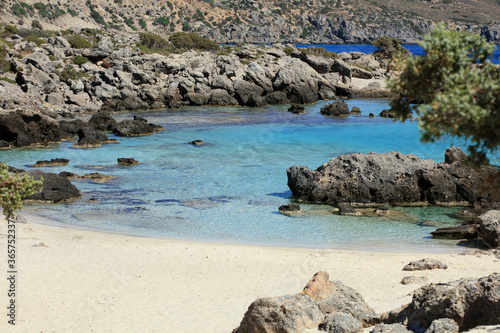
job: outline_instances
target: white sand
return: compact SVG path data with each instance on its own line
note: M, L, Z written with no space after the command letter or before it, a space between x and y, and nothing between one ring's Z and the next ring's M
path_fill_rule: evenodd
M30 217L28 224L17 224L17 325L13 327L7 324L6 312L7 300L7 284L2 276L0 295L0 332L229 332L239 324L249 304L259 297L299 293L315 272L322 270L329 272L331 280L339 280L359 291L377 312L387 311L409 302L411 292L421 285L401 285L400 280L406 275L427 276L430 282L443 282L465 277L481 277L500 270L500 261L492 256L478 256L450 254L389 253L257 247L143 238L51 226L37 223L37 218ZM449 269L418 272L403 272L402 267L408 263L425 257L437 258L448 264ZM3 272L7 272L6 233L7 228L5 221L0 224L0 260ZM489 328L488 332L500 331L498 327Z

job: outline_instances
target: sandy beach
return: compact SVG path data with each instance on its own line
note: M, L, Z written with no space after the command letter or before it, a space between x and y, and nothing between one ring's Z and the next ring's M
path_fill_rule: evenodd
M229 332L239 324L249 304L257 298L299 293L316 271L328 271L331 280L339 280L359 291L376 312L391 310L410 301L411 292L421 284L402 285L400 281L405 275L428 276L428 282L445 282L464 277L481 277L500 270L500 261L493 256L479 255L406 253L390 253L317 249L277 248L145 238L52 226L30 215L27 223L17 223L16 228L16 261L17 269L16 294L16 326L7 324L8 283L1 283L0 299L3 312L0 323L0 332ZM449 265L447 270L404 272L401 268L411 261L426 257L438 259ZM7 272L7 223L0 223L0 240L4 259L2 265ZM474 332L500 332L500 326L496 326Z

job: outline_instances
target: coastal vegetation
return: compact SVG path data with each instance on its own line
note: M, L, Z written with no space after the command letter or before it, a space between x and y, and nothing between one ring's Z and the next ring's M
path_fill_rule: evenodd
M470 143L468 149L471 159L477 164L488 162L487 154L496 152L500 143L500 68L491 62L496 46L477 34L448 29L440 23L420 44L425 52L424 56L411 56L406 59L396 58L389 84L392 93L400 98L392 100L390 104L392 109L403 121L411 117L413 112L420 117L420 125L423 142L433 142L446 135L468 139Z
M6 219L12 219L16 211L22 209L22 198L33 194L40 190L44 179L35 180L30 176L24 173L17 174L15 173L10 173L5 163L0 163L0 204Z

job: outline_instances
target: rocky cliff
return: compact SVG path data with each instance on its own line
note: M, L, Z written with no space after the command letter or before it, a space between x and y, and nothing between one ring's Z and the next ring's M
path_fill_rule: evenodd
M173 0L164 2L140 0L88 0L84 2L72 0L54 3L46 0L3 0L0 4L0 19L4 24L15 25L20 28L40 27L46 30L59 30L73 27L130 32L135 31L147 31L166 36L176 31L196 32L220 43L255 43L262 44L283 43L306 44L369 43L379 37L386 35L399 38L403 43L415 43L430 29L434 22L444 21L463 29L480 32L493 42L500 42L498 19L500 15L500 4L492 0L480 0L472 2L464 0L440 0L426 1L404 0L388 2L381 0L312 0L308 1L256 0L229 1L225 0Z

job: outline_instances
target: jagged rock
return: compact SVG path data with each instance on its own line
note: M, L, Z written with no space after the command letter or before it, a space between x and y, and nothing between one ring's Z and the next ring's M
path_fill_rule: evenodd
M75 119L77 120L66 121L68 120L63 120L59 121L60 129L61 133L61 137L71 137L75 135L80 131L88 128L89 127L88 123L85 122L80 119Z
M428 278L424 276L406 276L401 280L401 284L405 285L410 284L424 283L428 281Z
M139 120L124 120L118 123L113 131L113 133L119 136L136 136L149 135L154 133L155 131L147 122Z
M27 173L36 180L39 180L43 176L43 185L42 190L28 197L23 200L41 202L50 202L55 203L68 201L80 198L81 196L78 190L67 178L51 173L47 173L37 170L32 170Z
M338 206L340 214L343 215L359 215L350 204L346 203L340 203Z
M491 210L484 214L479 217L480 223L478 231L484 243L491 248L500 248L500 210Z
M139 162L133 158L118 158L117 161L119 165L128 166L132 165L139 164Z
M375 326L371 333L414 333L406 328L404 325L398 323L392 324L384 324L382 323Z
M286 214L293 213L297 213L301 211L301 206L295 203L292 203L290 204L283 205L279 207L279 212L282 213Z
M250 100L254 100L259 97L263 95L264 89L252 83L247 82L243 80L236 80L234 83L235 96L241 105L248 105Z
M488 276L477 279L462 279L448 283L432 284L421 287L414 292L412 302L409 304L382 316L385 323L397 322L406 324L409 329L415 332L423 332L430 327L434 320L444 318L453 319L458 325L461 332L482 325L500 325L500 273L494 273Z
M477 232L478 224L472 224L468 225L464 225L452 227L447 227L439 228L431 233L434 238L445 239L473 239L479 237Z
M93 115L87 123L91 126L97 131L113 131L116 127L117 123L115 119L111 116L109 112L105 111L101 111Z
M206 105L210 97L205 94L198 93L192 92L190 92L185 95L185 99L188 101L190 105L195 105L199 106Z
M396 117L395 113L391 112L389 109L385 109L377 116L387 118L396 118Z
M304 106L295 104L288 109L289 112L296 114L303 114L305 113L305 109Z
M446 148L445 157L445 163L447 164L451 164L455 162L462 162L466 160L467 159L467 155L460 148L456 147L452 147L447 149Z
M457 323L452 319L448 318L441 318L433 321L429 327L425 332L426 333L459 333L459 327Z
M405 271L426 270L439 269L447 269L448 267L446 264L434 259L425 258L420 260L411 262L407 265L403 267L404 272Z
M359 107L352 107L351 110L351 114L361 114L361 111Z
M117 140L111 140L104 134L93 129L89 128L85 128L78 131L79 141L73 146L79 148L95 148L100 147L102 143L117 143Z
M238 102L233 96L229 95L228 91L220 89L214 89L211 93L209 98L208 105L219 106L234 106L238 105Z
M428 202L433 204L438 203L450 203L473 202L482 200L491 201L489 194L479 190L485 180L498 175L498 171L492 167L484 167L480 170L472 169L457 162L450 164L443 163L437 164L431 160L422 160L412 154L406 155L396 152L380 154L373 153L365 154L350 154L337 157L324 164L314 171L304 166L294 166L287 169L288 185L295 197L300 200L319 203L336 204L343 202L358 203L415 203Z
M61 140L59 123L50 117L34 111L24 111L22 112L11 112L3 114L0 114L0 139L14 146L28 146L32 144L35 144L51 142L57 142Z
M347 103L343 100L339 100L341 101L336 101L332 103L330 103L321 108L320 113L327 116L343 116L348 115L350 114L349 109Z
M362 332L363 329L360 320L356 319L351 315L347 313L336 312L331 314L326 317L326 321L321 326L322 330L331 333L357 333Z
M340 281L330 282L327 272L317 272L300 294L270 298L259 298L250 305L239 327L232 332L237 333L275 333L284 332L297 333L302 332L306 329L318 328L324 321L325 315L337 312L348 314L359 321L368 316L374 315L374 311L365 303L363 299L355 290L344 285Z
M57 166L64 166L68 164L69 162L69 160L68 159L60 158L55 158L57 159L45 160L38 161L32 166L34 167L38 167Z

